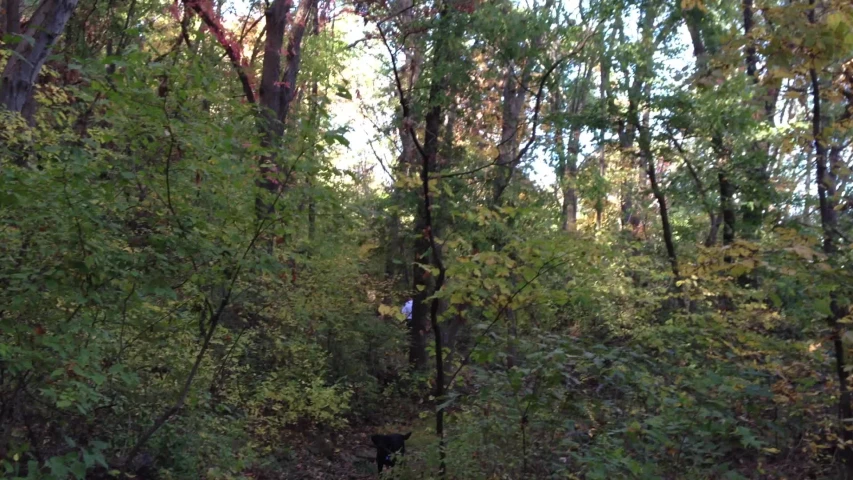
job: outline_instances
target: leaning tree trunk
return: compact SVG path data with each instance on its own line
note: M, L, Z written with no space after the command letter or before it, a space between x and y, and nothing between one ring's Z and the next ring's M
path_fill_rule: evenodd
M28 26L25 35L33 41L19 41L15 49L15 54L10 56L3 71L0 86L0 104L4 106L11 111L20 113L31 94L40 71L58 37L61 35L66 25L77 6L79 0L43 0L27 23Z
M657 172L652 145L652 141L650 121L650 105L645 108L641 119L638 106L641 102L646 105L650 102L652 73L651 68L653 49L647 57L643 59L636 69L636 87L633 92L642 98L631 102L635 107L629 110L629 122L633 124L634 129L638 134L639 151L641 162L645 167L652 192L658 204L664 242L672 272L677 281L680 277L679 267L674 242L668 207L664 193L657 176ZM653 41L655 12L652 8L648 8L643 19L642 38L644 45L651 46Z

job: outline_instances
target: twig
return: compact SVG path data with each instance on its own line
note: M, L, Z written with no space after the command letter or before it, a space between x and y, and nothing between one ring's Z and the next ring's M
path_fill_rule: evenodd
M404 128L408 130L415 145L417 150L422 157L426 156L423 147L420 143L411 123L411 117L408 97L405 95L397 66L395 55L388 42L380 22L377 26L381 38L389 54L395 81L395 85L398 92L399 100L403 116Z
M239 78L247 101L252 104L256 104L256 98L249 75L241 62L241 53L236 49L234 44L227 42L219 41L229 59ZM198 0L185 0L187 5L198 14L205 24L214 34L218 38L226 38L225 32L219 23L211 16L210 12L206 11L201 5Z

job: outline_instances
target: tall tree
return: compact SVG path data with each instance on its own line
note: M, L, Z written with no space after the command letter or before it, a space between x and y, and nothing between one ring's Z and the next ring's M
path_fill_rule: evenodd
M832 142L827 137L824 126L828 116L824 109L820 74L815 66L818 58L825 57L826 53L816 47L811 53L810 67L808 71L812 96L811 129L815 155L815 179L818 193L820 222L823 235L823 253L832 260L837 259L840 238L837 212L839 173L845 168L841 160L841 146ZM845 329L843 322L849 308L844 307L837 293L834 289L830 294L828 322L835 356L835 364L838 386L838 435L840 439L841 455L846 471L846 478L853 478L853 432L848 426L853 416L853 405L849 388L849 375L846 355L847 349L844 343ZM812 27L820 28L817 18L817 6L815 0L810 0L810 9L808 13L808 21ZM844 108L843 118L847 119L853 115L853 101ZM848 93L848 99L853 100L853 94Z

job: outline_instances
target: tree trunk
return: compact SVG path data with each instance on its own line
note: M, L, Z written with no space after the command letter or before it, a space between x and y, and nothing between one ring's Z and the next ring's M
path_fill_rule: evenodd
M654 155L651 149L651 141L650 134L647 127L640 128L640 148L641 154L645 161L647 173L653 194L658 204L665 246L673 274L677 281L680 277L679 268L669 216L668 208L664 194L658 182L656 169L654 159Z
M317 0L302 0L294 16L286 50L284 74L281 73L282 53L285 32L288 22L288 15L291 5L291 0L275 0L265 12L267 36L265 41L261 80L259 93L261 110L259 121L263 139L263 145L274 150L283 137L288 113L296 92L296 83L301 61L301 46L309 16L316 8ZM257 183L259 187L270 192L276 192L285 187L282 182L288 180L280 178L283 168L277 155L272 154L262 158L260 164L260 177ZM259 218L263 218L271 213L271 205L258 195L256 203Z
M572 127L568 148L567 162L564 181L563 192L563 212L565 212L563 220L563 231L569 232L573 232L577 231L578 200L577 191L578 161L580 146L580 142L581 128L578 126Z
M427 366L426 333L428 329L427 310L424 301L430 285L422 270L410 261L423 262L422 256L430 249L427 240L420 234L416 234L414 245L410 246L402 233L400 206L407 204L407 198L416 193L405 187L400 187L395 183L391 196L392 209L386 224L388 235L388 250L386 254L385 270L387 278L396 278L402 276L402 284L408 287L414 287L412 319L409 323L409 362L416 370L425 370ZM397 122L401 151L393 170L395 181L406 177L420 169L418 160L417 141L412 128L420 122L408 108L415 87L419 80L423 67L423 59L414 41L407 37L403 41L402 51L405 61L399 70L394 72L396 86L402 109L402 118ZM412 0L403 0L400 5L401 12L398 18L398 29L405 33L414 19ZM419 209L415 213L415 230L422 233L425 226L425 219ZM413 247L412 256L406 255L406 249Z
M822 100L820 90L820 81L816 70L813 66L809 71L810 75L813 101L812 112L812 131L815 153L816 179L819 201L819 209L823 234L823 252L831 259L836 256L837 246L838 226L836 204L837 171L843 164L840 153L842 148L832 146L828 155L823 126L822 109ZM843 339L846 330L841 322L847 311L839 304L836 292L831 292L830 297L830 314L827 318L832 337L835 356L835 366L839 391L838 409L839 421L839 436L841 440L841 455L846 469L846 478L853 478L853 433L849 429L848 424L853 418L853 411L848 383L848 376ZM815 24L814 0L809 2L812 7L808 15L810 23ZM827 159L830 163L828 169Z
M315 183L315 179L313 173L307 178L308 194L308 240L313 246L316 236L316 195L313 190ZM316 132L319 132L319 114L318 116L319 86L316 78L312 81L311 91L310 124L313 132L312 137L312 142L316 143L317 137ZM313 2L310 13L313 19L311 34L314 37L319 36L320 28L320 17L319 13L318 2ZM312 165L312 170L316 164L315 150L312 144L308 147L311 151Z
M498 159L496 165L495 177L492 183L492 192L491 205L496 206L500 203L502 195L511 182L517 163L516 158L519 146L521 117L527 96L527 85L530 75L530 69L526 67L522 73L516 73L513 65L509 65L504 72L502 99L501 130Z
M428 325L428 306L426 301L431 291L430 272L420 264L428 264L430 246L426 231L427 227L423 209L418 207L418 213L415 223L414 257L415 263L413 267L413 284L414 290L412 316L410 324L410 335L409 362L417 370L423 370L427 368L428 357L426 349Z
M755 239L763 223L768 208L771 203L774 191L770 184L769 164L770 160L770 144L766 141L754 141L750 148L748 158L749 162L744 171L745 180L740 189L743 200L741 204L743 223L741 229L745 237ZM755 97L753 103L760 124L766 123L773 128L777 101L781 85L781 79L770 78L767 84L763 84L758 72L758 57L755 39L749 38L753 31L755 22L754 17L753 0L743 0L742 6L743 14L743 28L746 45L745 55L746 73L753 85Z
M20 33L21 20L20 5L20 0L6 0L5 5L5 19L4 17L5 29L4 34L15 35Z
M734 194L734 188L729 179L725 166L718 171L718 179L721 208L721 213L723 225L723 246L729 246L734 242L735 236L735 217L734 202L733 198Z
M501 122L501 139L498 149L499 153L492 188L492 196L489 207L495 210L504 204L503 194L510 185L516 169L520 161L518 153L519 149L521 133L520 129L527 97L528 87L531 71L531 63L527 62L520 75L516 73L513 64L508 65L504 74L504 80ZM512 310L508 308L505 315L507 322L507 367L510 368L514 365L517 352L516 344L517 328L517 319ZM501 251L506 243L499 233L490 240L495 251Z
M639 135L639 152L654 196L658 204L664 242L672 272L676 280L680 279L679 267L672 232L667 203L662 189L658 181L652 146L650 119L651 85L652 75L651 66L653 50L646 48L648 56L641 60L636 70L635 87L631 90L640 97L630 102L633 107L629 109L629 122L633 124L634 129ZM642 22L642 39L644 47L651 47L653 39L656 13L652 7L647 7ZM639 114L639 104L644 104L642 120Z
M436 240L432 206L432 196L429 183L431 174L439 169L438 160L441 124L443 116L440 98L448 89L446 74L434 76L431 82L428 99L429 110L425 118L425 132L423 148L421 155L422 162L421 173L422 196L419 223L423 223L424 229L415 233L419 236L418 244L423 239L428 246L429 265L439 270L431 292L423 291L418 294L435 293L443 288L446 272L442 259L441 250ZM435 397L440 404L444 401L445 391L445 379L443 351L443 337L438 319L440 300L434 297L429 304L429 320L433 331L435 350L435 364L436 378ZM443 27L449 15L446 4L440 14L440 21L434 38L432 66L434 72L442 71L449 53L445 42L447 33ZM439 478L445 478L446 473L444 433L444 409L440 407L436 413L436 433L439 439ZM425 298L420 298L420 302L416 301L415 306L425 307ZM421 267L415 267L420 269L421 276L425 281L426 271ZM414 130L410 129L412 134L414 139Z
M627 179L622 181L620 188L620 195L621 229L636 235L640 224L640 217L636 214L635 199L634 199L636 187L633 175L637 168L633 151L635 140L635 133L633 124L630 120L637 112L637 102L641 85L635 74L633 84L629 83L632 77L628 64L624 62L620 65L621 69L623 85L628 92L628 104L626 113L621 115L615 103L615 97L611 97L611 103L609 107L612 111L613 118L618 118L616 125L620 151L620 167L628 172ZM625 34L622 15L617 15L614 26L619 43L626 44L628 40Z
M602 40L602 53L600 61L600 66L601 82L599 92L601 99L607 107L608 116L612 115L610 88L610 60L607 56L607 51L603 46L604 42ZM608 127L606 126L601 129L599 147L599 174L601 178L604 178L606 171L606 138ZM605 205L607 198L606 193L600 191L599 196L596 200L596 228L599 232L602 227Z
M621 215L621 225L623 230L630 231L635 231L639 224L639 216L635 213L634 196L635 185L629 174L628 180L623 181L620 190L621 201L620 205ZM631 172L635 172L635 164L632 152L634 145L634 134L633 127L628 125L624 120L621 120L618 132L619 136L620 155L622 162L622 167Z
M709 213L710 227L705 242L706 246L716 245L719 227L724 224L723 246L731 245L734 241L735 233L734 186L730 183L727 170L729 156L725 148L722 133L713 131L711 143L717 157L718 175L718 186L720 197L720 214L715 214L703 190L699 177L685 156L686 163L703 196L703 200ZM708 56L717 53L717 44L706 45L701 35L700 26L704 14L700 8L692 8L682 12L690 35L697 69L700 77L705 77L711 74L709 67Z
M561 205L561 229L566 232L575 232L577 228L578 202L577 187L578 164L582 126L577 124L572 124L569 129L569 137L567 146L563 136L564 130L562 125L558 126L555 135L555 141L558 154L558 163L557 174L562 196ZM588 91L587 87L592 73L592 64L588 64L583 73L578 76L569 104L564 106L562 93L558 87L554 97L554 110L559 111L564 108L575 118L584 109L586 102Z
M609 57L604 38L601 38L601 56L599 60L599 64L601 73L601 83L599 86L599 94L605 106L607 115L608 122L601 130L600 155L598 161L598 170L602 180L607 170L607 133L612 127L612 122L616 119L618 112L610 83L611 58ZM602 223L604 222L604 209L607 204L607 193L602 190L596 200L595 205L595 224L597 230L601 230Z
M32 38L32 42L26 41L19 42L15 48L16 53L10 56L3 71L0 87L0 105L5 106L8 110L20 113L32 92L39 73L53 46L65 27L78 4L78 0L43 0L28 22L28 27L25 35Z

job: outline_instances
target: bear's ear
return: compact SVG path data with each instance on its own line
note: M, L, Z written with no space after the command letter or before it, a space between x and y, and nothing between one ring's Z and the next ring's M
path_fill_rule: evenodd
M371 436L371 440L374 445L378 447L380 447L382 442L382 435L381 435L376 434Z
M410 432L403 435L404 440L408 440L412 434L412 432Z

